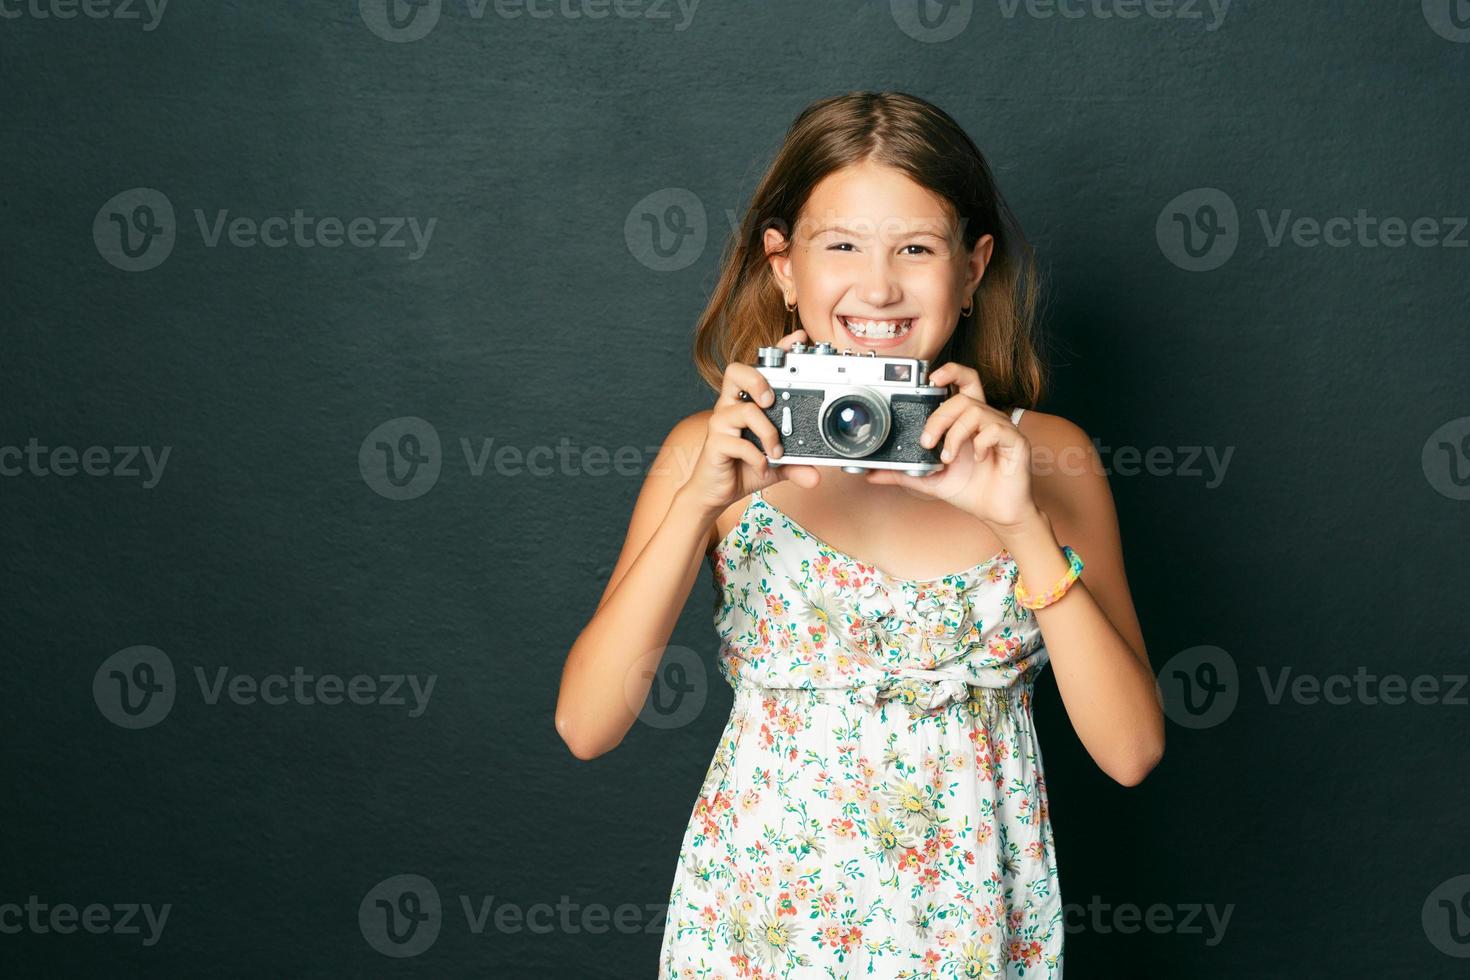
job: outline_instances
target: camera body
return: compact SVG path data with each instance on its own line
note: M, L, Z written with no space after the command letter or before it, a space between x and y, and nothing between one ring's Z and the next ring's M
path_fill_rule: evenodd
M762 410L779 432L784 454L770 465L801 464L841 467L845 472L858 473L873 469L895 469L917 477L944 468L938 454L942 443L928 450L918 440L932 412L949 397L947 388L927 385L928 363L925 359L880 356L870 350L858 355L846 347L837 353L827 341L811 346L797 342L788 351L778 346L758 348L756 366L775 392L774 404ZM742 428L741 436L761 448L760 440L749 428ZM748 393L741 391L740 400L750 400Z

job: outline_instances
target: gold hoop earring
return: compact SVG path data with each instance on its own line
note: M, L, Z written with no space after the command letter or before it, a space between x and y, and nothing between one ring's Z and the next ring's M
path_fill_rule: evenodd
M796 310L796 303L787 303L783 293L783 305L788 313Z
M962 317L966 317L970 316L974 308L974 300L973 295L969 304L961 310Z

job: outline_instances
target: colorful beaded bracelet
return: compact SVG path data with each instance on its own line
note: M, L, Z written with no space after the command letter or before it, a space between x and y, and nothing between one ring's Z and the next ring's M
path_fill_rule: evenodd
M1069 568L1059 582L1048 591L1038 596L1034 596L1025 589L1018 576L1014 589L1017 602L1024 608L1034 610L1046 607L1060 599L1078 578L1084 567L1082 559L1068 546L1063 546L1062 550L1069 563Z

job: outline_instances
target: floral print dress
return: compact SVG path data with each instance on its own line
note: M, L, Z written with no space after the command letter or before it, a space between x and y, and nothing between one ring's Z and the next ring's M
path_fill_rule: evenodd
M882 978L1061 978L1064 924L1040 752L1032 729L1032 683L1048 661L1034 615L1014 602L1015 563L1005 551L965 571L926 581L898 579L827 546L755 492L739 522L713 552L721 673L735 691L732 709L692 811L671 893L660 956L659 980L877 977Z

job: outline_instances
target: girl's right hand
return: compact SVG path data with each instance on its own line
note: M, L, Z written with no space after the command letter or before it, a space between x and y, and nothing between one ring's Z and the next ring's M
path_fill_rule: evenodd
M786 478L805 488L815 487L820 479L817 467L809 465L770 465L767 456L776 461L781 458L782 448L778 431L762 410L774 403L775 395L765 377L751 364L731 362L724 371L722 389L709 420L704 442L691 474L682 488L712 514L718 514L735 501ZM785 349L797 341L806 342L805 331L798 329L778 340L778 345ZM742 428L751 430L760 440L765 452L740 435ZM741 400L738 394L745 391L754 400Z

